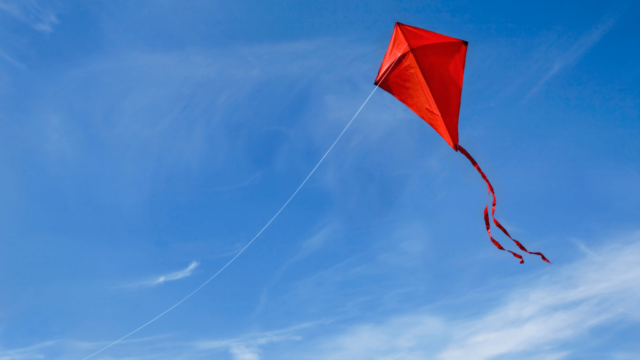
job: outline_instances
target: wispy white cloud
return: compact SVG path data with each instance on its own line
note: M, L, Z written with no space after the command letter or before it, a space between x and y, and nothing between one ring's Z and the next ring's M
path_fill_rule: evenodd
M59 344L59 341L47 341L38 344L22 348L7 350L0 349L0 360L12 360L35 359L41 359L46 357L43 354L43 350Z
M562 359L580 355L575 347L576 341L583 346L590 332L600 329L615 331L622 327L640 323L640 232L618 243L586 253L584 258L569 264L546 269L547 275L518 280L509 291L499 292L493 304L471 315L466 311L461 315L445 316L442 312L426 309L416 312L392 315L381 320L346 325L329 321L309 322L275 331L251 332L231 339L205 339L197 341L172 341L166 337L128 340L115 352L127 356L117 358L142 359L161 359L180 358L203 359L226 352L235 360L292 359L325 360L370 359L374 360L463 359L481 360L490 359ZM28 348L0 352L0 359L14 360L36 358L50 358L46 354L51 352L60 353L60 346L67 350L67 355L103 345L63 341L45 343ZM632 358L620 348L616 358ZM474 294L468 294L466 301L474 302ZM479 297L486 298L486 294L475 293Z
M616 323L639 323L640 316L640 234L635 234L631 244L611 246L601 250L575 263L556 270L536 281L518 281L524 285L517 286L501 301L499 306L473 318L447 319L427 311L420 314L396 316L379 323L371 323L358 325L317 345L322 351L315 353L310 359L414 359L435 358L444 360L461 359L529 358L540 356L546 359L558 359L566 357L576 350L564 345L599 327Z
M233 185L219 186L212 188L213 191L227 191L240 189L254 184L259 181L261 174L262 173L256 173L248 179L246 180Z
M2 51L0 49L0 57L4 59L8 62L15 66L22 68L26 67L25 66L25 65L15 60L11 57Z
M86 352L96 348L102 347L108 343L101 341L93 342L89 341L67 340L59 339L57 340L45 341L26 347L10 349L4 349L0 348L0 360L64 359L75 358L81 358ZM161 336L152 336L126 340L121 343L125 346L129 346L136 347L145 351L152 350L149 356L133 356L120 357L120 359L164 359L163 355L159 349L166 348L165 344L169 336L163 335Z
M243 346L237 345L232 345L230 349L230 352L233 356L235 360L259 360L259 356L255 350L250 350Z
M263 350L271 345L286 344L302 341L305 332L330 323L326 321L318 321L316 322L308 322L277 330L257 332L250 332L234 338L220 339L186 340L175 340L175 334L169 335L153 336L124 340L118 348L114 348L107 358L136 360L149 359L167 360L172 359L207 359L224 354L230 355L233 360L263 360ZM0 349L0 360L56 359L83 358L87 352L103 347L110 342L99 341L55 340L43 342L27 347L8 350ZM264 355L270 358L269 354Z
M327 120L324 106L317 112L291 116L291 124L276 130L280 133L292 132L297 135L269 141L270 150L261 150L257 162L252 154L257 141L272 137L266 131L273 131L272 121L255 122L259 114L247 109L246 103L264 104L263 108L275 107L274 113L298 105L296 96L307 96L315 92L317 87L334 86L334 80L345 76L361 76L338 66L328 68L326 63L339 63L335 52L325 51L332 42L320 40L307 42L261 45L236 48L232 51L212 49L193 49L182 51L155 53L119 53L72 69L62 77L50 80L57 84L37 108L34 121L42 122L43 136L48 147L45 151L58 168L75 166L79 157L83 157L87 146L93 151L104 146L110 148L105 153L121 159L111 173L114 180L105 186L119 193L123 206L135 208L147 198L150 184L154 184L164 173L177 171L181 182L185 182L208 171L216 174L207 186L214 191L229 193L267 179L269 175L260 168L256 170L255 163L273 163L272 169L305 168L294 164L303 159L305 167L310 160L297 149L312 147L316 151L326 150L327 143L335 138L337 129L345 125L345 117L330 116ZM71 96L88 96L91 100L82 103L80 111L89 116L88 126L99 128L100 139L93 142L79 135L77 124L65 104ZM363 92L342 90L341 98L349 100L351 116L371 88L369 82L362 84ZM136 81L122 83L122 88L116 89L108 84L111 79L118 77L128 78L135 73ZM284 92L271 87L275 79L291 86ZM187 193L191 187L181 183L173 189ZM349 53L362 54L361 48L349 45ZM328 72L321 77L317 74L322 70ZM239 124L248 124L239 130ZM109 203L117 198L109 197ZM314 118L323 118L320 123Z
M142 287L153 286L162 284L166 282L178 280L192 275L194 270L199 266L199 262L193 261L185 269L154 277L150 279L129 284L123 287Z
M184 278L190 276L195 268L200 264L196 261L193 261L188 267L182 270L178 271L165 275L161 276L155 280L153 284L160 284L168 281L172 281Z
M320 324L322 322L310 322L283 329L272 331L248 334L238 338L225 340L208 340L196 342L190 345L197 351L205 351L215 349L227 349L229 353L233 356L234 360L261 360L260 356L261 348L269 344L294 341L299 341L303 339L300 335L301 331Z
M49 33L53 31L53 26L59 23L56 13L50 7L41 5L36 0L20 0L16 1L12 0L0 0L0 9L8 13L17 19L31 26L35 29L42 32Z
M618 14L608 15L597 25L579 39L572 48L560 55L553 63L551 68L530 91L524 99L527 100L538 91L554 76L563 69L579 60L583 56L599 41L610 31L617 22L622 13L616 13Z
M583 261L544 278L530 289L521 289L510 296L504 305L492 311L481 318L464 324L464 327L458 327L454 341L441 355L442 359L466 358L489 359L500 355L511 354L558 346L564 341L583 335L589 330L613 320L628 321L634 322L640 320L640 267L638 263L640 256L640 244L636 235L636 243L630 246L618 246L607 249L599 255L592 255Z
M294 256L276 271L274 273L270 280L266 285L263 290L260 301L256 309L256 313L261 313L267 306L269 299L269 289L281 279L289 267L299 262L324 246L335 233L337 225L331 222L330 224L326 225L316 233L302 242L299 251Z

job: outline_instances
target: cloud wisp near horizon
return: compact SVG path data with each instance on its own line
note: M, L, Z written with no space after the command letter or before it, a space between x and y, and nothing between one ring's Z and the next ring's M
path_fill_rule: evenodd
M178 357L194 359L207 358L225 351L235 360L299 359L348 360L359 358L377 360L389 359L412 360L431 358L443 360L460 359L480 360L510 358L572 359L593 351L607 339L592 341L592 346L577 352L569 348L572 342L585 337L597 337L602 331L617 333L627 328L640 326L640 312L636 306L640 299L640 265L636 260L640 254L640 232L627 236L608 240L609 244L594 248L573 262L558 266L552 271L542 270L543 276L531 275L529 281L500 281L487 288L473 289L462 298L452 300L470 309L476 308L471 316L458 314L450 309L428 306L416 313L397 313L390 316L382 316L373 322L360 319L347 321L332 319L296 324L284 329L248 333L235 338L187 340L168 334L158 337L130 339L111 350L116 359L125 354L127 359L172 359ZM67 358L106 344L102 342L94 344L68 339L43 342L26 348L0 351L0 358L7 360L28 359L42 357L56 359ZM631 353L621 350L614 355L619 359L632 359ZM477 308L479 298L485 306ZM487 296L493 299L486 303Z

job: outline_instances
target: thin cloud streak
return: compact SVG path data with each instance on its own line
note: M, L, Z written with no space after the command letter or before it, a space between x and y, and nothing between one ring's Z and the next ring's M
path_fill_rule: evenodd
M8 13L12 16L37 30L45 33L49 33L53 31L53 26L59 23L59 21L54 11L48 8L39 5L37 1L33 0L20 0L16 1L6 0L0 0L0 9Z
M193 261L188 267L182 270L165 275L158 278L153 284L161 284L168 281L172 281L184 278L192 275L193 270L200 264L196 261Z
M269 300L269 289L281 279L290 266L301 261L325 245L334 234L337 225L332 223L325 226L315 234L304 241L302 243L298 252L289 260L277 270L274 273L269 281L264 288L258 305L255 311L256 314L262 313L265 309Z
M213 186L212 191L220 191L220 192L240 189L252 185L260 179L261 173L256 173L248 179L237 184L233 185L221 186L214 187Z
M525 98L526 101L537 92L554 76L564 68L576 62L584 55L599 41L610 31L617 22L622 13L613 15L609 15L589 32L582 36L574 46L568 51L555 60L551 69L530 91Z
M199 262L193 261L189 266L182 270L163 275L158 276L151 279L123 286L127 288L136 287L145 287L154 286L162 284L166 282L173 281L188 277L192 275L194 270L199 266Z
M640 234L634 234L630 245L617 245L602 249L584 259L563 267L536 281L520 281L523 285L515 287L497 307L477 316L459 319L445 319L428 311L421 314L396 316L379 323L360 324L340 334L320 342L315 346L318 350L308 359L322 359L343 360L356 358L379 359L415 359L434 358L442 360L459 359L483 360L487 359L541 356L546 359L551 358L560 359L572 354L571 349L564 345L599 327L640 323L640 266L637 261L640 257Z
M260 356L261 348L269 344L294 341L300 341L304 338L300 334L301 331L326 323L327 322L310 322L283 329L259 333L250 334L234 339L224 340L220 341L214 340L196 342L190 345L193 350L205 352L209 352L216 349L226 349L232 355L234 360L261 360Z
M15 60L1 50L0 51L0 57L4 59L11 64L20 68L25 68L25 65Z
M87 349L91 349L103 346L107 342L95 342L58 339L59 340L44 341L31 346L12 349L0 349L0 360L17 360L48 359L62 359L79 358L78 352L86 352ZM146 351L153 349L158 353L147 356L133 357L125 357L128 359L167 359L159 349L166 349L167 335L152 336L122 341L126 345L143 347ZM171 344L174 346L179 344Z
M50 348L54 346L59 345L59 341L46 341L41 343L27 347L9 350L0 350L0 360L11 360L36 359L46 358L42 353L46 348Z

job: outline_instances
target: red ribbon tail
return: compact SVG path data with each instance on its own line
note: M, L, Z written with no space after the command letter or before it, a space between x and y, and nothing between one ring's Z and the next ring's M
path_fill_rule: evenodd
M488 234L493 244L500 250L506 251L510 253L515 257L519 259L520 259L520 264L524 264L524 261L522 256L512 251L508 250L507 250L497 241L492 237L490 229L490 226L488 210L488 206L486 206L484 212L484 218L487 231Z
M548 263L550 263L550 262L542 253L538 252L531 252L526 249L519 241L511 237L511 236L503 226L493 217L493 220L496 226L500 229L513 241L514 241L517 246L523 251L529 254L535 255L539 255L542 259L544 261Z
M520 259L520 264L524 264L524 261L522 256L512 251L508 250L505 251L507 251L513 255L515 257Z
M490 182L473 157L461 146L457 144L456 149L464 155L472 164L480 174L487 185L489 193L492 195L492 207L491 216L493 219L495 225L508 237L517 245L519 249L527 253L541 256L542 260L551 263L541 252L530 252L518 241L512 238L505 228L496 220L494 215L497 201L493 187ZM490 238L493 243L498 249L510 252L515 257L521 259L520 264L524 263L522 256L509 250L504 249L492 236L490 230L490 226L488 210L488 205L484 211L484 216L486 228Z

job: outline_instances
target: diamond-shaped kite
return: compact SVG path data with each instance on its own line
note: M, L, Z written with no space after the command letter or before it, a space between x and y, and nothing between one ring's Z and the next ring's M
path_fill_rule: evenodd
M541 252L529 252L519 241L512 238L505 228L494 217L496 202L495 192L488 179L472 156L458 143L458 125L463 79L468 42L404 24L396 23L391 40L374 84L391 94L407 106L439 133L450 146L467 157L483 178L493 199L491 214L494 224L524 252L541 256L544 261L549 262ZM488 205L484 209L484 218L487 231L492 242L498 249L510 252L524 264L522 256L515 252L506 249L491 236Z

